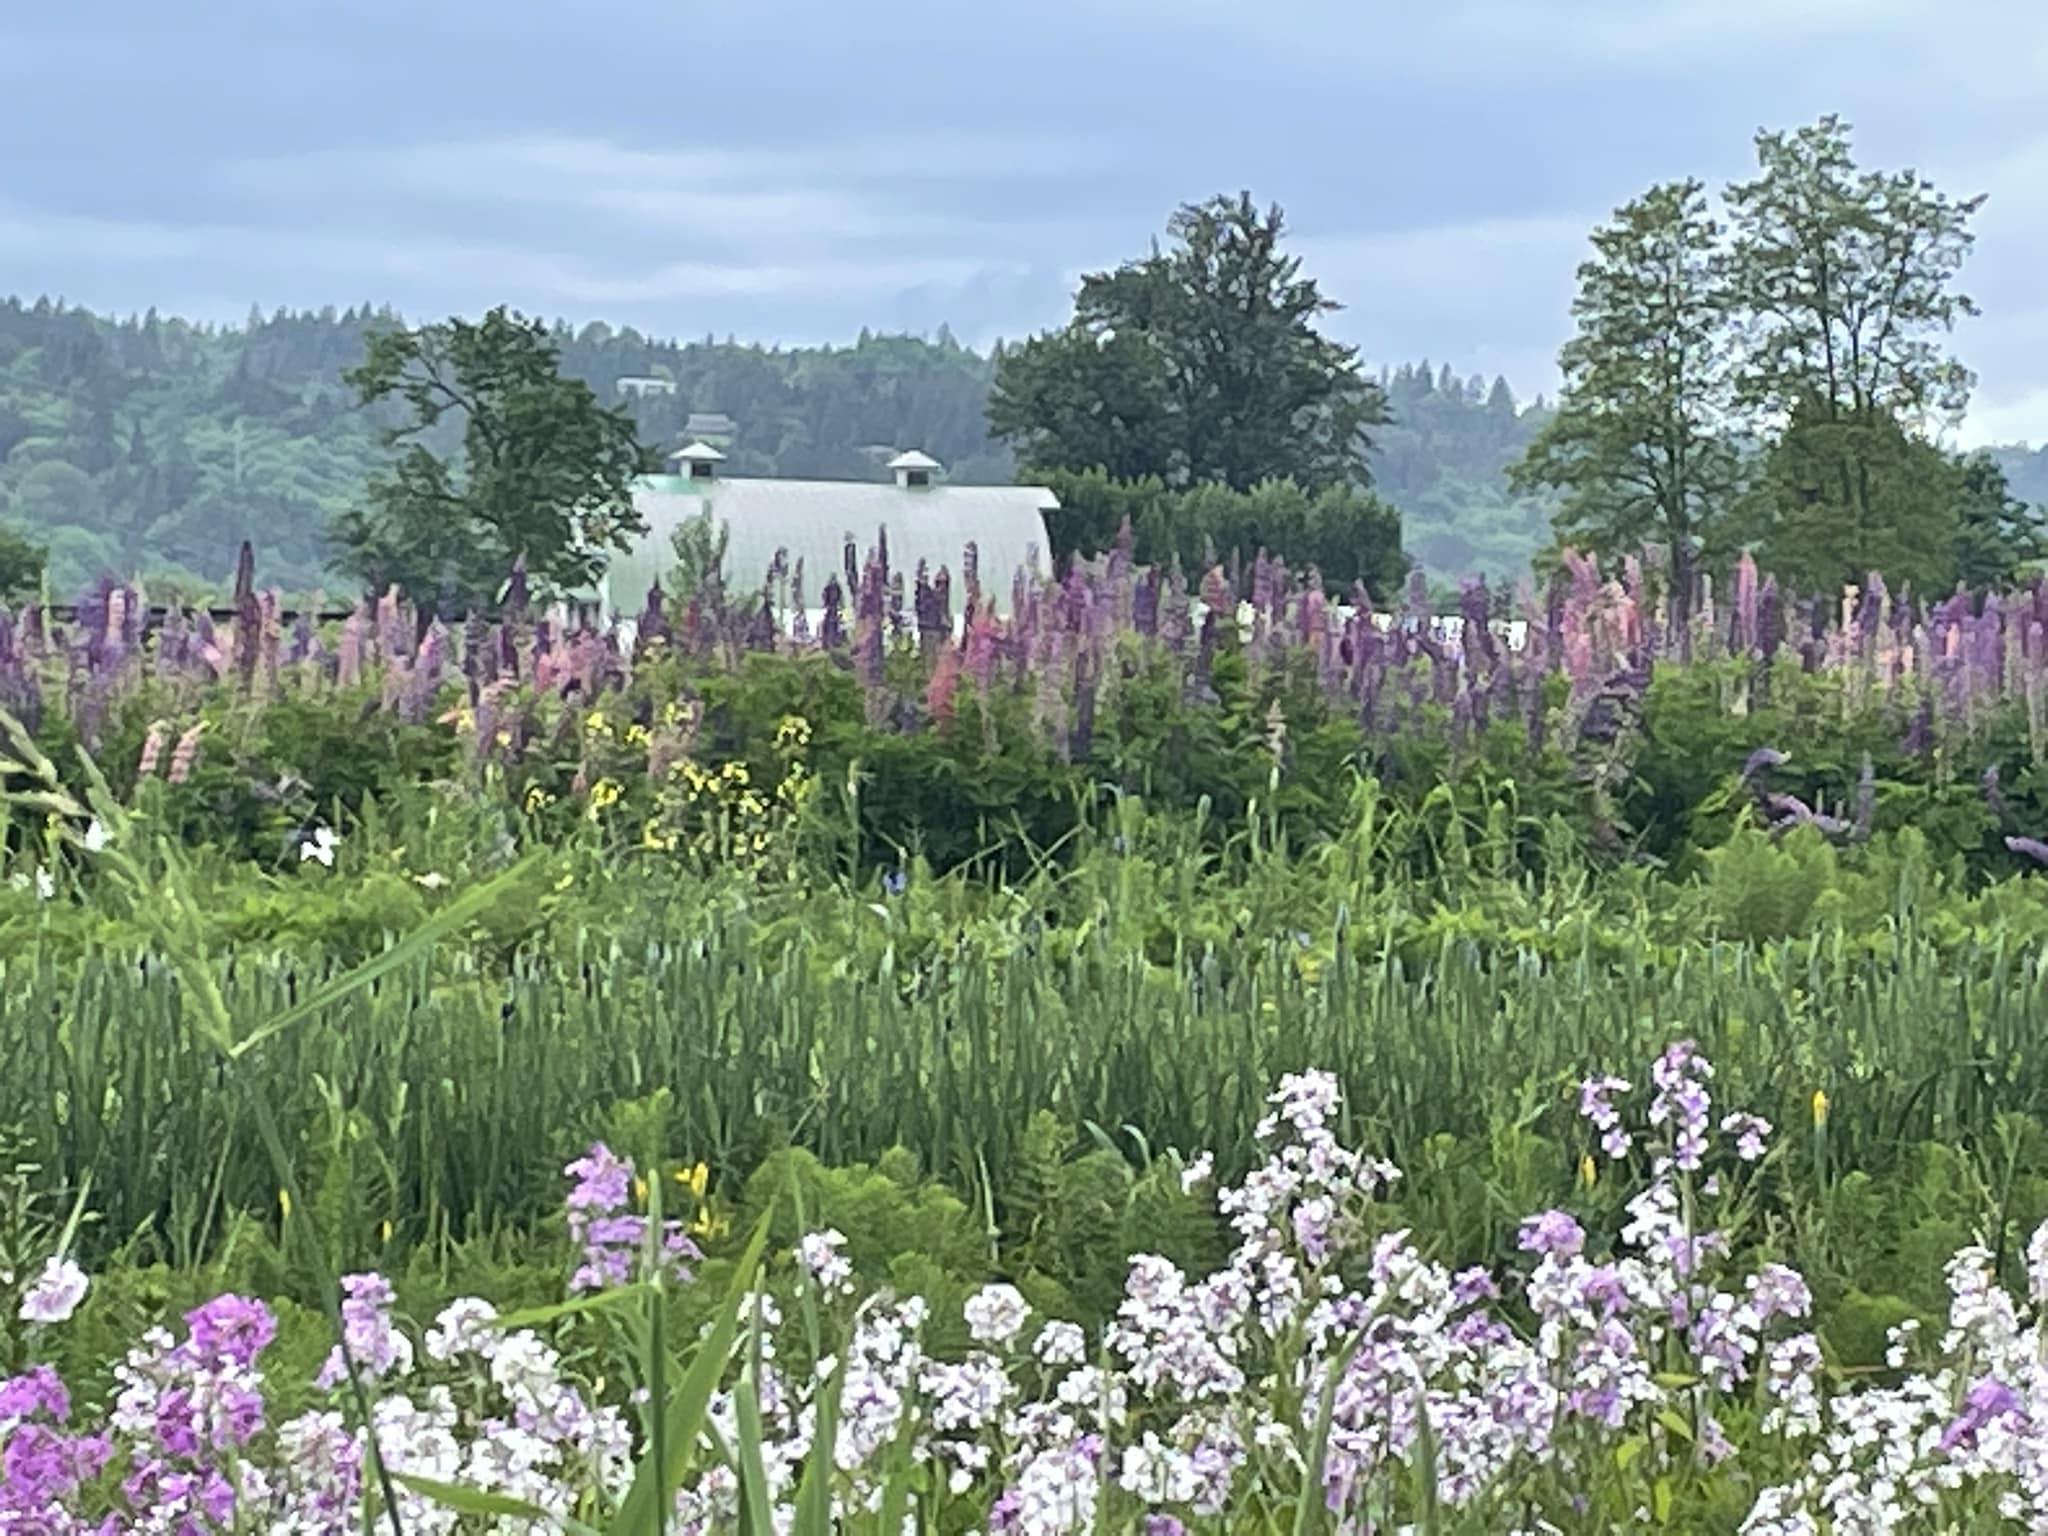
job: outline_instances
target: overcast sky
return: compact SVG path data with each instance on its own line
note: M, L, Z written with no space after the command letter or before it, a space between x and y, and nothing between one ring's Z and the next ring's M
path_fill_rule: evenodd
M1285 206L1311 270L1348 309L1332 324L1376 362L1426 357L1509 379L1525 395L1549 388L1588 229L1656 179L1744 175L1754 132L1839 112L1854 124L1864 164L1922 169L1955 194L1990 193L1965 286L1984 307L1959 344L1982 378L1967 441L2048 437L2048 0L1081 0L782 3L778 0L291 0L17 0L0 11L0 289L230 321L262 306L389 301L417 317L496 304L656 332L792 342L848 340L860 329L952 329L976 345L1058 323L1077 275L1139 253L1177 202L1242 187Z

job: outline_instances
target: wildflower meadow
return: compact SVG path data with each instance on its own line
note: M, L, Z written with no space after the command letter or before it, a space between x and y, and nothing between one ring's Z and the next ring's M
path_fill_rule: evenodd
M450 626L391 599L327 617L258 591L250 559L225 618L104 585L75 609L0 615L0 1530L30 1532L1425 1532L2048 1530L2048 868L2048 588L1925 601L1874 581L1840 599L1798 600L1750 566L1674 612L1657 569L1572 558L1543 585L1383 610L1267 560L1190 579L1113 554L1002 592L850 549L840 571L781 571L763 594L663 593L613 627L528 605L516 572L499 616Z

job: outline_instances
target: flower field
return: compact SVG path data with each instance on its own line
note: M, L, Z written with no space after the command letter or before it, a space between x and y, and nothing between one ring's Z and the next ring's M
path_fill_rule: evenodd
M2048 1528L2048 1390L2036 1312L2048 1295L2047 898L2048 590L1926 605L1873 588L1841 604L1792 603L1750 569L1676 623L1644 573L1573 562L1540 594L1467 593L1462 627L1330 601L1317 580L1267 564L1186 584L1114 557L992 607L973 581L890 571L881 550L805 594L799 574L760 599L652 600L627 643L522 611L450 631L388 602L327 624L287 618L246 578L232 619L151 613L144 593L109 587L71 615L0 615L6 841L0 883L0 1522L9 1530L1083 1531L1954 1530Z

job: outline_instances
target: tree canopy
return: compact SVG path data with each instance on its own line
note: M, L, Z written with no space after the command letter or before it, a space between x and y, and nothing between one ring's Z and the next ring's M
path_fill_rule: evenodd
M1737 479L1737 457L1727 439L1730 371L1717 272L1720 228L1710 216L1703 184L1689 181L1660 185L1624 207L1592 237L1596 255L1579 268L1579 292L1572 311L1579 329L1559 356L1566 383L1556 412L1514 471L1514 483L1563 493L1553 526L1559 540L1611 551L1660 544L1691 557L1715 535Z
M1268 479L1292 478L1307 489L1370 484L1369 429L1386 421L1384 396L1359 366L1357 349L1330 340L1316 326L1338 307L1281 247L1286 221L1277 205L1261 211L1248 193L1184 205L1168 222L1169 245L1108 272L1084 276L1069 325L1007 351L997 367L988 409L991 427L1029 469L1104 470L1117 479L1155 476L1171 488L1214 482L1243 492Z
M365 404L395 400L408 414L386 437L398 454L389 469L371 478L364 508L346 511L334 523L342 564L373 588L399 585L418 603L460 613L488 606L517 562L541 591L586 588L601 572L606 550L624 550L645 525L633 506L633 481L650 463L627 413L601 404L587 384L559 373L557 351L544 325L500 307L476 323L456 318L435 325L379 331L369 338L365 360L345 375ZM434 453L420 438L452 417L462 433L460 456Z
M1322 335L1317 323L1338 307L1282 248L1285 220L1277 205L1261 210L1248 193L1184 205L1168 221L1168 244L1116 269L1083 278L1069 325L1008 350L998 364L989 403L990 429L1014 448L1028 473L1056 478L1064 505L1055 530L1056 554L1100 549L1129 516L1141 555L1197 560L1221 546L1249 557L1268 547L1299 563L1313 563L1334 583L1364 580L1383 591L1404 574L1398 513L1370 494L1370 430L1388 421L1384 393L1359 365L1357 350Z
M2012 495L1997 458L1964 459L1941 446L1938 433L1958 420L1974 379L1947 346L1950 330L1976 306L1957 286L1982 198L1953 198L1913 171L1864 171L1854 163L1848 126L1832 115L1807 128L1756 136L1757 176L1724 189L1726 228L1712 217L1704 187L1695 180L1658 187L1623 208L1594 236L1595 256L1580 269L1576 334L1559 356L1566 383L1559 410L1513 473L1517 483L1562 491L1556 535L1613 555L1656 542L1686 558L1748 546L1784 582L1814 590L1860 581L1870 570L1925 591L2006 580L2043 553L2039 519Z

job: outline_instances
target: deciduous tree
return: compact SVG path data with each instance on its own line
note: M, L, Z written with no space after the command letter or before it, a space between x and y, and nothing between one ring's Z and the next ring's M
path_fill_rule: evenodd
M1552 488L1563 495L1553 525L1560 540L1605 554L1632 553L1653 542L1688 560L1715 539L1737 482L1738 463L1728 441L1730 373L1718 260L1719 227L1710 215L1702 183L1687 181L1660 185L1620 209L1593 237L1594 255L1580 267L1573 313L1579 329L1559 356L1565 383L1556 413L1510 475L1520 489Z
M345 568L375 587L395 582L426 607L459 612L489 606L515 560L523 558L530 578L543 590L576 590L595 579L608 549L621 549L645 526L632 505L632 480L649 465L627 413L601 405L587 384L560 375L556 340L546 326L500 307L474 323L457 318L420 328L383 330L370 337L364 362L345 375L365 404L393 399L409 417L386 435L398 457L368 488L367 506L339 517L333 532ZM450 418L461 426L461 454L438 456L421 439Z

